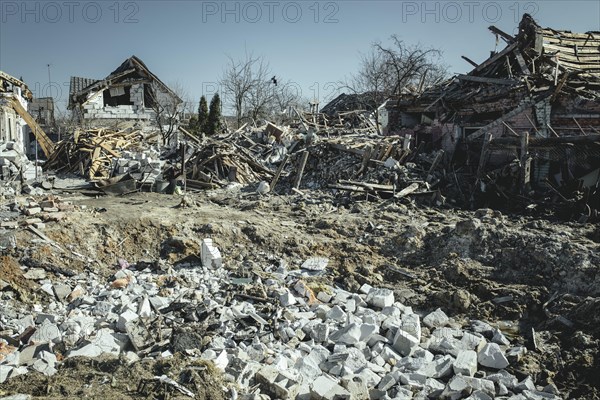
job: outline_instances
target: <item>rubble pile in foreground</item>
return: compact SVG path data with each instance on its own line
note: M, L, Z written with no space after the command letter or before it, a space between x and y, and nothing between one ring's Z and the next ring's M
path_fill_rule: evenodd
M38 281L47 297L44 305L35 305L32 312L18 307L16 302L3 301L0 307L0 383L33 370L48 375L54 375L64 359L78 356L97 357L106 354L123 357L132 364L142 358L168 358L178 351L191 358L210 361L225 374L231 396L244 398L357 399L425 398L470 399L560 399L556 386L537 387L531 377L523 377L511 367L527 350L514 344L498 329L482 321L472 320L468 326L462 326L439 309L426 315L395 301L393 290L362 285L359 293L352 293L320 283L327 270L327 258L310 258L298 269L288 269L283 261L278 267L264 266L261 271L262 279L240 276L224 267L219 251L208 238L202 242L201 265L187 264L176 266L142 262L131 266L121 258L111 281L106 282L90 271L59 280L50 280L42 268L29 268L25 275ZM195 395L174 377L163 376L159 379L190 398Z

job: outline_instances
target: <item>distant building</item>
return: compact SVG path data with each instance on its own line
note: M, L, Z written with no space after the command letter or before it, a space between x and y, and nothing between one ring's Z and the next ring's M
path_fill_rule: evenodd
M35 98L29 103L28 112L35 118L38 123L46 132L51 131L55 124L54 109L54 101L52 97L45 97L43 98Z

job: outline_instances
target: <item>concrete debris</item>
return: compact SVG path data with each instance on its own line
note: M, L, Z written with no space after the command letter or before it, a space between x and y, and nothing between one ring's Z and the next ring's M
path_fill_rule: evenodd
M213 340L202 348L202 358L212 361L217 368L233 376L242 391L259 385L261 393L282 398L348 399L368 393L371 398L401 397L415 390L434 396L457 398L468 396L473 399L495 398L495 383L509 394L536 393L537 389L530 378L520 382L505 370L509 364L499 344L485 341L476 331L494 332L483 323L475 324L475 332L468 327L448 329L449 317L439 308L421 318L432 331L421 331L420 315L395 300L393 291L383 288L363 287L359 295L332 288L332 293L313 304L307 302L309 287L289 275L285 286L272 285L265 288L267 296L278 300L285 311L278 317L268 316L269 303L227 300L222 285L231 280L218 251L210 239L203 239L201 249L201 265L193 269L174 269L171 274L204 283L193 297L182 303L178 300L188 289L180 287L181 294L159 295L154 272L131 265L117 271L114 277L130 277L130 284L117 289L120 294L107 297L111 283L101 284L93 273L77 277L77 284L84 294L68 305L62 302L70 294L75 283L71 278L50 284L57 299L52 306L18 321L7 321L17 334L25 329L35 330L28 341L34 345L15 347L0 363L0 379L9 380L18 364L49 376L55 374L61 363L47 343L64 345L67 357L98 357L102 355L125 356L131 360L148 357L170 357L177 321L194 320L212 310L219 310L221 324L214 325ZM424 347L443 340L452 348L449 354L433 354ZM307 269L324 268L328 259L307 259ZM482 378L478 366L499 371ZM157 326L159 319L173 322ZM257 333L269 339L265 341L257 340ZM183 386L176 389L185 395L187 389Z
M98 357L102 355L124 356L131 362L142 358L170 357L174 350L171 343L182 343L174 329L181 323L218 310L220 322L214 326L211 341L199 349L203 359L212 361L219 370L231 375L243 393L258 384L261 393L280 398L348 399L368 394L372 398L402 397L416 390L431 396L482 399L496 396L495 384L500 385L507 394L536 393L537 389L530 378L520 381L505 370L509 364L499 344L485 341L476 331L492 335L493 329L482 323L473 323L472 327L448 328L449 318L440 308L425 315L422 322L433 331L421 329L419 314L395 300L394 292L384 288L362 287L360 295L333 288L329 295L311 305L307 300L310 288L290 275L282 286L271 281L264 289L268 298L277 299L284 312L278 316L267 312L271 304L253 300L237 301L223 295L227 289L221 285L230 280L219 251L209 239L203 239L201 249L201 264L194 269L173 269L172 276L203 283L183 304L179 298L190 289L182 285L179 292L159 293L154 272L134 264L116 272L114 277L129 277L130 284L116 290L121 294L108 296L110 283L101 284L93 273L87 273L86 293L67 305L62 302L72 291L76 279L81 282L82 275L50 284L58 301L21 320L7 321L17 334L27 328L34 330L28 342L35 345L15 347L0 363L0 379L9 381L17 364L49 376L56 373L61 363L48 343L64 345L67 357ZM433 354L425 347L441 341L450 347L449 354ZM328 259L316 258L305 261L307 269L323 269ZM189 396L186 388L164 378L164 383ZM479 372L478 366L500 371L489 374ZM157 325L159 320L170 321L165 325ZM32 272L31 278L44 279ZM257 334L264 336L266 341L258 340Z
M329 259L324 257L313 257L315 258L310 258L303 262L301 268L304 269L312 271L320 271L324 270L327 266L329 261Z
M507 367L509 363L503 352L497 343L487 343L478 353L478 361L480 365L491 368L496 369L502 369Z

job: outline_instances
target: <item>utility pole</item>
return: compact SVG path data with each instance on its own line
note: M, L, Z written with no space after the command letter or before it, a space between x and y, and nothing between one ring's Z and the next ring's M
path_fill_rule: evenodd
M48 86L50 93L51 94L47 97L52 97L51 86L51 73L50 69L51 65L50 63L47 64L48 74Z

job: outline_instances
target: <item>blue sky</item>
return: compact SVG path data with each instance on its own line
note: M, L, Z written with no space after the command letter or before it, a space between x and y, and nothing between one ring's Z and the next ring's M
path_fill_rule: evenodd
M600 30L600 2L593 1L274 1L18 1L0 0L0 70L24 79L38 97L53 94L62 109L67 101L69 76L104 78L131 54L140 57L152 71L168 84L180 83L190 98L197 101L202 94L212 95L229 57L240 58L245 51L264 56L279 79L294 82L306 99L318 96L323 104L334 92L335 83L357 70L360 52L368 52L374 41L385 41L394 33L406 42L441 49L451 73L466 73L471 66L459 57L464 55L477 62L485 60L496 45L496 39L486 28L492 24L509 33L514 33L523 13L530 12L541 26L580 32ZM50 64L50 85L47 64Z

